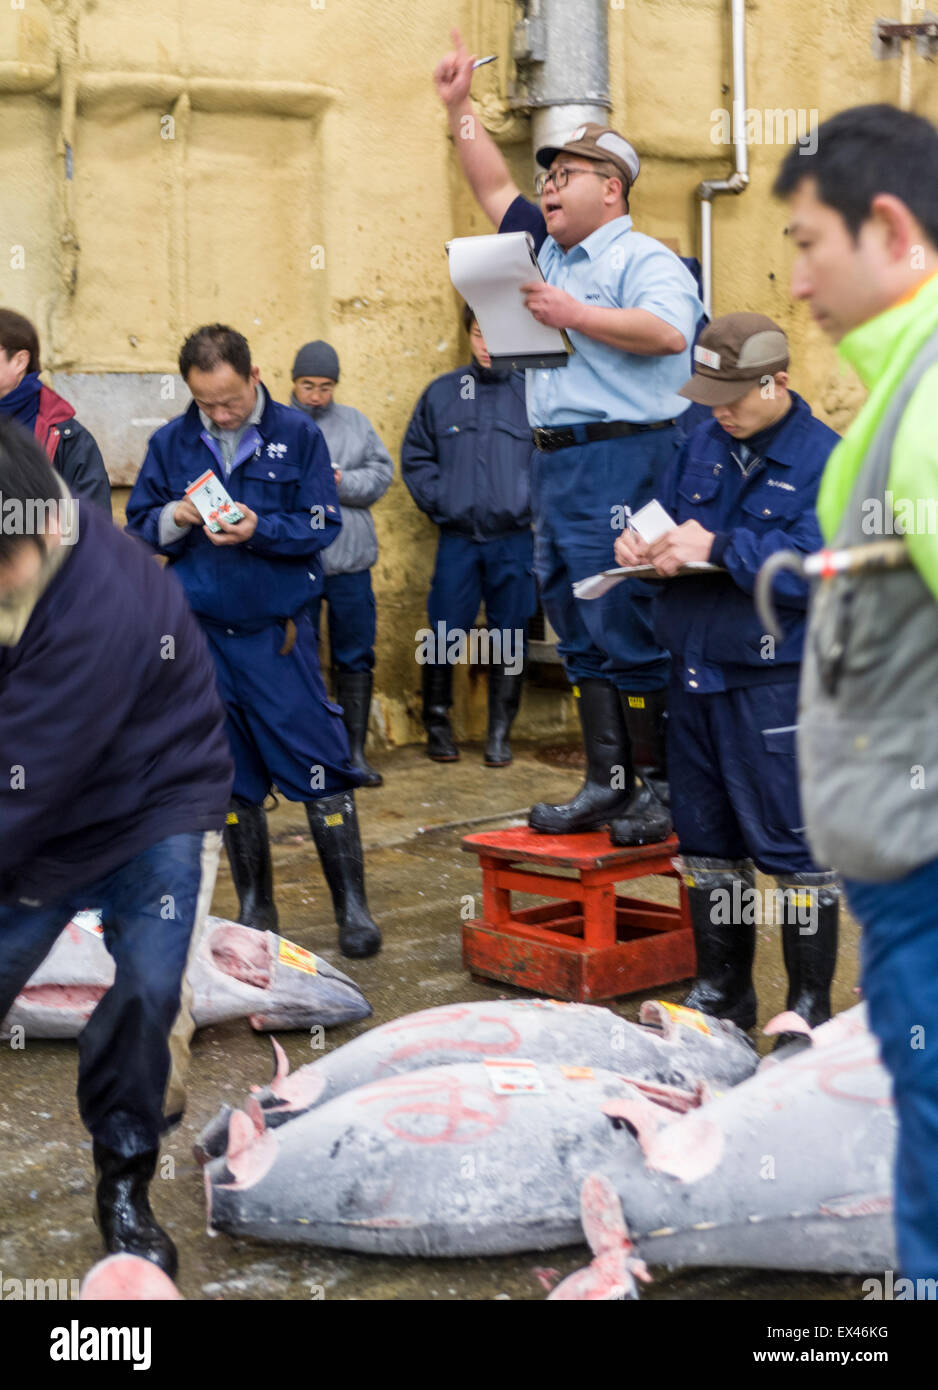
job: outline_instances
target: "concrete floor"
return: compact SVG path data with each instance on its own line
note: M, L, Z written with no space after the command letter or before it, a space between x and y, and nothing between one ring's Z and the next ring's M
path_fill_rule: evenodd
M578 771L544 765L533 750L517 747L514 765L498 771L483 768L480 748L468 746L459 764L432 765L416 746L373 757L386 778L385 787L357 794L371 907L384 932L385 947L372 961L348 962L339 955L328 895L301 808L284 802L270 815L281 933L338 965L359 982L375 1010L373 1020L330 1032L329 1046L341 1044L365 1028L422 1008L488 997L509 997L511 988L472 980L460 967L460 908L465 894L481 897L477 860L459 850L461 837L476 825L504 826L519 822L533 799L565 800L581 782ZM186 1120L164 1146L163 1175L153 1186L153 1206L180 1249L179 1287L189 1299L541 1299L546 1296L534 1270L545 1266L566 1274L589 1259L584 1247L488 1259L401 1260L302 1250L207 1236L201 1173L190 1154L193 1138L222 1102L240 1102L252 1083L264 1083L271 1073L270 1044L242 1021L202 1031L195 1040ZM91 1144L78 1118L74 1098L76 1051L73 1043L34 1042L21 1051L0 1050L0 1278L79 1278L102 1254L91 1216ZM671 1275L658 1273L642 1299L857 1299L860 1279L741 1271L701 1270ZM760 929L756 965L760 1024L784 1007L785 978L775 928ZM833 1005L838 1011L855 1003L857 926L845 920ZM212 909L219 916L235 916L237 906L225 863L220 873ZM294 1068L312 1059L306 1034L283 1034L281 1040ZM676 885L648 879L629 886L642 895L676 900ZM614 1007L625 1017L636 1018L643 994L618 1001ZM653 996L679 1001L687 986L651 991Z

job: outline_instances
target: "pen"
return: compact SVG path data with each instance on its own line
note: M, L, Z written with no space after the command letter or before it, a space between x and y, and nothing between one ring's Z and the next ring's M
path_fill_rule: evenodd
M473 71L478 68L489 63L496 60L497 55L490 55L490 56L477 60L472 64Z

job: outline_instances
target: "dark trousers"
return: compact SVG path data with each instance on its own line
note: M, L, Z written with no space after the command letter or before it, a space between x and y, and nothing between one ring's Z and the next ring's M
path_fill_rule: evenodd
M286 799L304 803L358 787L362 778L350 762L348 738L340 707L329 700L322 678L316 636L308 613L296 619L296 639L290 652L283 652L287 639L285 624L273 623L256 632L230 631L215 625L203 625L215 663L219 694L226 709L226 727L235 764L234 795L252 804L261 805L274 784Z
M667 748L673 824L684 854L737 860L751 858L759 869L769 874L818 871L803 834L795 746L798 686L796 681L760 685L707 694L690 693L676 679L670 686Z
M376 610L370 568L353 573L325 575L321 591L308 606L317 641L320 634L321 604L324 599L328 605L330 658L332 667L339 671L364 672L373 669L375 662Z
M620 514L626 504L633 512L655 496L683 435L677 427L579 445L549 453L535 451L532 460L532 500L535 522L535 570L543 609L559 637L558 649L572 684L581 679L606 679L625 691L639 692L664 688L668 680L670 659L653 637L650 610L652 586L637 580L624 581L596 600L577 600L572 593L573 582L615 566L614 544L621 528Z
M850 908L861 923L861 985L868 1004L870 1027L880 1042L882 1061L891 1075L899 1129L895 1176L895 1216L899 1261L903 1276L914 1279L938 1279L938 859L900 879L884 883L845 881Z
M79 1037L78 1100L81 1118L95 1140L128 1157L157 1148L160 1134L181 1112L181 1100L164 1116L164 1101L170 1076L170 1037L180 1011L182 987L203 879L203 842L209 838L201 833L175 834L149 847L109 875L56 902L38 906L0 906L0 1018L4 1018L17 995L41 963L75 912L88 906L102 909L105 944L116 964L115 982L101 999ZM204 860L213 884L217 852Z
M434 633L441 622L448 631L459 630L467 633L474 624L483 600L488 628L505 633L521 632L521 644L525 642L528 622L536 610L536 589L533 572L533 537L529 528L493 537L483 541L468 535L446 532L439 535L434 572L426 611ZM510 650L515 650L513 637Z

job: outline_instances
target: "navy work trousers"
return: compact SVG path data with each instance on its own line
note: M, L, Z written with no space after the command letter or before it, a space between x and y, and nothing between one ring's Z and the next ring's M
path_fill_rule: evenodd
M275 622L254 633L203 624L215 662L218 687L226 712L226 726L235 766L234 796L260 806L274 784L287 800L305 803L360 786L361 776L349 761L349 745L340 707L329 700L321 675L316 638L311 619L306 612L296 619L296 639L289 653L282 650L288 643L287 625Z
M664 688L668 682L669 656L654 640L650 615L651 587L639 580L624 581L596 600L575 600L571 586L576 581L615 566L614 543L622 527L623 508L635 511L654 497L683 437L678 426L635 435L582 444L552 452L535 451L532 460L532 502L535 522L535 569L542 606L559 639L558 648L570 680L604 678L624 691L639 692Z
M899 1128L895 1176L895 1217L901 1274L913 1280L938 1279L938 860L933 860L901 879L883 883L845 881L850 908L861 924L861 987L868 1004L870 1027L880 1042L882 1061L891 1075Z
M528 622L536 610L536 589L533 571L533 537L531 531L527 528L480 540L460 533L440 532L433 577L427 605L428 618L435 633L443 623L447 631L469 632L475 621L484 600L487 627L507 634L521 632L521 650L526 640ZM502 640L507 650L516 651L516 638Z
M4 1018L17 995L41 963L76 911L90 907L102 909L105 945L116 963L115 983L105 992L78 1038L78 1102L82 1120L96 1141L127 1157L157 1149L160 1134L181 1114L182 1094L164 1117L164 1106L170 1074L170 1036L180 1013L182 983L198 912L207 910L217 865L219 837L218 833L175 834L151 846L105 877L56 902L30 907L21 903L0 907L0 1019ZM190 1018L184 1031L186 1050L192 1029Z
M684 854L737 860L751 858L759 869L768 874L819 871L805 840L797 776L795 741L798 681L770 683L704 694L687 691L676 678L670 686L667 749L673 825Z
M318 642L320 631L321 605L324 598L328 606L328 629L331 664L335 670L351 672L363 672L372 670L375 663L376 607L369 568L354 573L325 575L321 591L310 603L309 611Z

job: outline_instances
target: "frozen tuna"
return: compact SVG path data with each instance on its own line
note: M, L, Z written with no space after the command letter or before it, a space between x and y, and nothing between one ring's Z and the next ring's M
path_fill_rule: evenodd
M367 1018L373 1011L354 981L314 954L270 932L263 933L219 918L208 917L188 971L197 1028L245 1016L256 1030L308 1028L314 1025L331 1026ZM96 1004L114 980L114 963L101 937L99 914L79 913L66 928L47 957L17 997L0 1030L0 1038L10 1036L13 1027L23 1027L27 1038L74 1038L80 1033Z
M653 1000L643 1004L639 1026L602 1007L540 999L518 999L460 1004L421 1011L376 1027L291 1074L284 1053L277 1047L277 1071L270 1085L254 1093L267 1127L272 1129L360 1085L414 1070L489 1057L513 1058L605 1068L691 1091L702 1080L716 1090L736 1083L754 1072L758 1057L745 1035L731 1023L714 1020L689 1009ZM224 1107L202 1132L195 1149L200 1162L225 1152L231 1107Z
M205 1179L211 1228L256 1238L400 1255L461 1256L548 1249L579 1239L581 1184L594 1174L617 1193L629 1227L619 1227L600 1192L591 1239L605 1265L593 1282L603 1298L640 1271L632 1259L672 1267L702 1265L855 1272L895 1267L891 1183L896 1127L889 1082L861 1006L811 1032L811 1046L781 1061L768 1058L755 1075L715 1097L703 1082L690 1091L594 1068L497 1057L399 1075L349 1091L278 1129L269 1129L257 1098L231 1116L226 1154L206 1166ZM775 1030L791 1031L784 1017Z
M420 1256L472 1256L554 1248L580 1239L580 1184L592 1170L615 1164L635 1142L611 1124L602 1107L638 1095L637 1085L603 1069L500 1058L431 1068L388 1078L345 1093L276 1130L267 1129L256 1099L231 1115L226 1153L204 1169L210 1229L271 1241L313 1244L363 1252ZM651 1092L681 1107L695 1103L695 1097L654 1083Z
M117 1253L99 1261L86 1275L79 1292L79 1301L181 1301L183 1296L168 1275L154 1263L139 1256L128 1253Z

